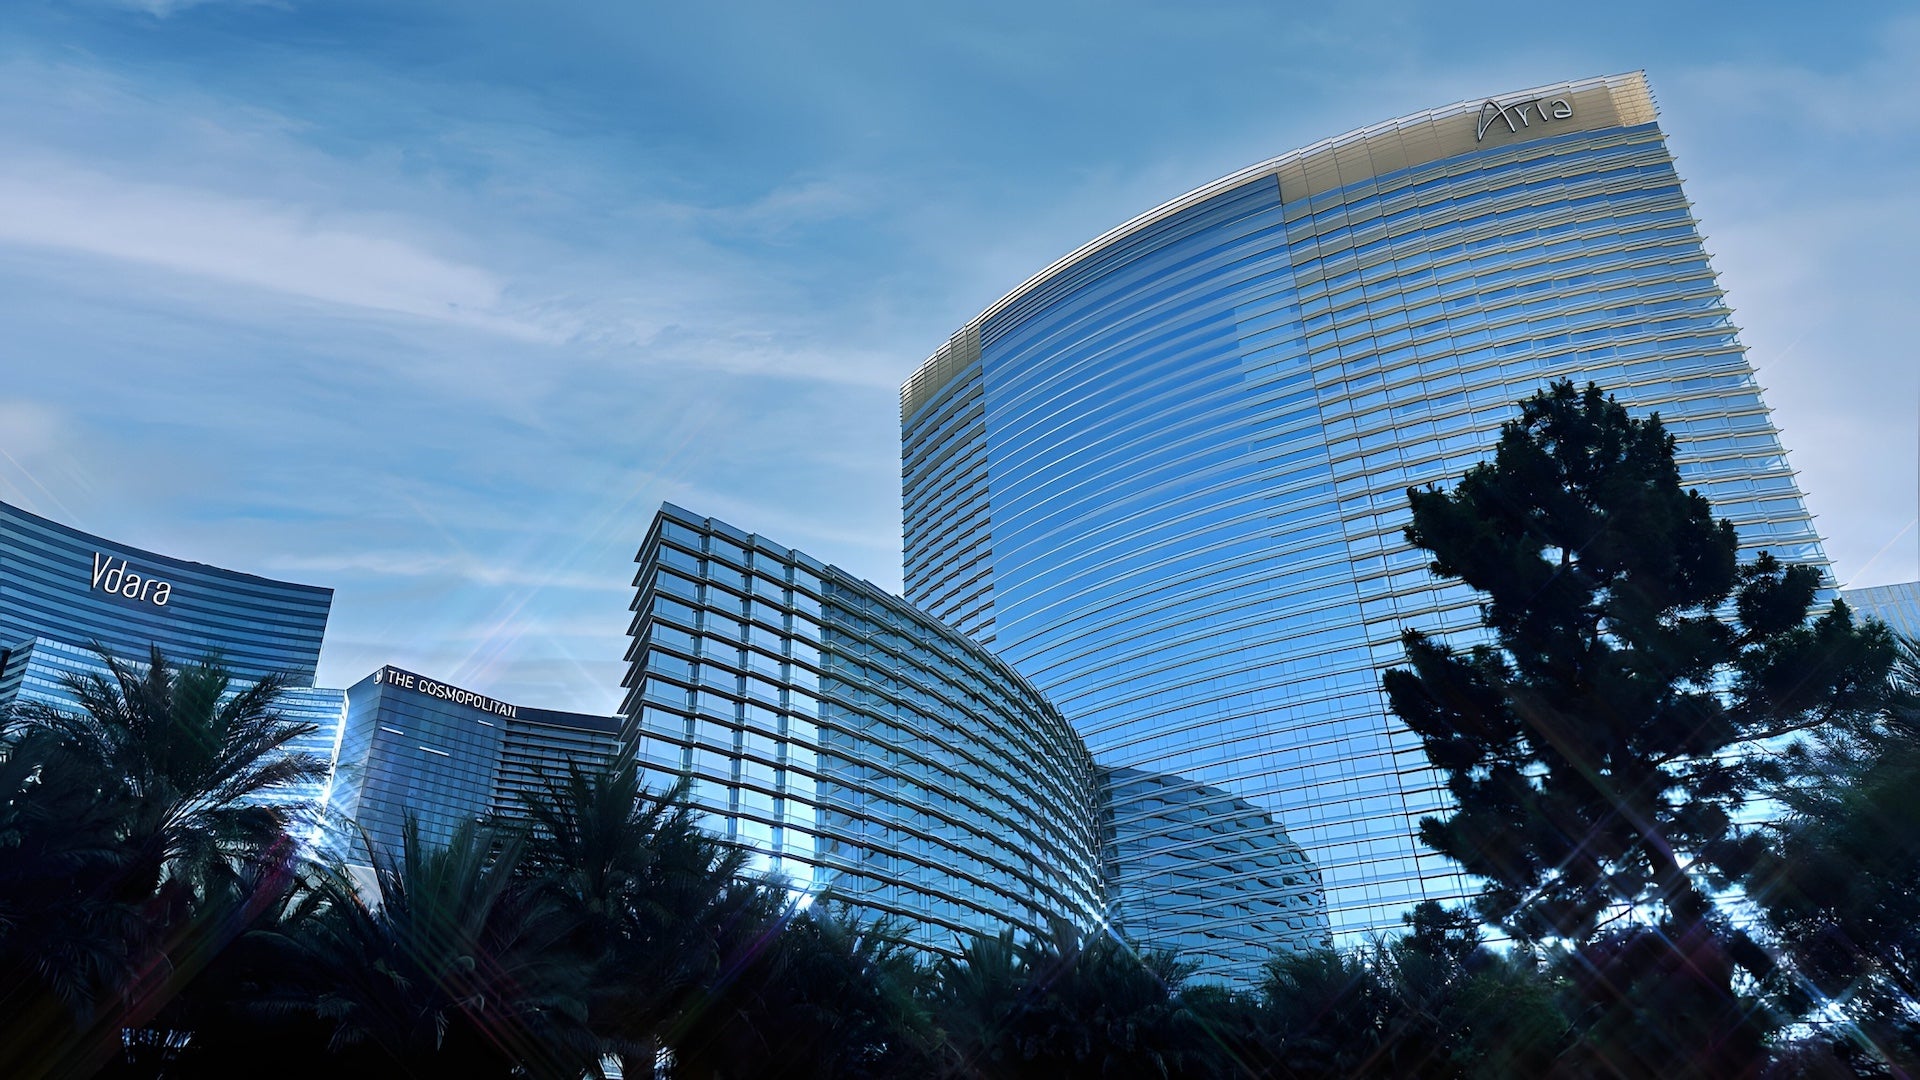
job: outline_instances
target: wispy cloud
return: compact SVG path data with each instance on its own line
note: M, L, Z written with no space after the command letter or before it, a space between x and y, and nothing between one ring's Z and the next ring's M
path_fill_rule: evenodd
M804 243L875 207L877 181L857 173L819 174L771 185L745 199L681 190L659 193L652 165L624 148L514 100L506 116L417 116L393 121L437 125L433 139L374 152L341 153L325 120L175 85L149 86L83 62L0 57L0 135L12 148L0 168L0 246L65 253L149 271L146 291L170 304L197 304L229 322L279 323L285 309L239 303L220 288L193 290L191 282L243 287L329 309L335 319L402 318L528 344L581 347L550 359L564 366L660 366L880 387L897 381L897 360L831 314L842 298L816 299L819 269ZM404 84L390 88L397 99L428 109L419 99L445 90ZM357 100L373 91L359 82L308 88Z
M63 416L52 408L31 402L0 400L0 497L32 511L72 518L73 513L58 491L58 482L42 476L41 462L57 454L73 436Z
M337 587L327 671L353 679L390 660L535 704L566 683L617 696L627 574L654 502L671 498L890 585L898 570L897 383L966 319L1051 260L1157 202L1274 153L1415 108L1566 77L1648 67L1742 321L1837 559L1859 566L1912 516L1911 380L1900 296L1912 283L1915 95L1920 22L1877 14L1810 24L1797 9L1761 3L1732 26L1710 13L1662 9L1657 40L1627 18L1569 34L1553 20L1508 20L1495 40L1456 11L1392 0L1298 11L1242 2L1191 14L1127 0L1100 8L991 2L949 12L918 6L475 4L467 0L253 4L242 0L68 0L11 6L0 39L0 395L1 489L75 524L172 553ZM1908 536L1873 573L1912 567Z
M0 448L21 456L29 456L52 449L61 443L66 434L65 426L58 412L50 407L22 401L0 400Z
M1856 586L1912 579L1920 570L1913 542L1897 540L1915 513L1915 396L1920 386L1903 314L1920 270L1920 219L1914 215L1912 193L1920 183L1920 160L1913 152L1920 114L1912 73L1920 61L1920 17L1904 13L1864 31L1865 45L1848 55L1816 58L1797 51L1765 61L1717 61L1675 70L1655 80L1673 139L1753 362L1840 579Z
M164 19L197 8L216 5L248 7L286 7L284 0L82 0L97 6L121 9L138 12Z
M690 212L689 217L723 231L744 233L765 241L778 242L804 235L805 230L841 220L856 218L873 206L880 194L871 178L848 176L804 178L775 188L760 197L742 204L702 208Z
M1920 63L1920 16L1909 15L1888 20L1874 30L1873 48L1858 57L1857 62L1835 68L1819 68L1804 62L1757 63L1727 61L1703 65L1679 75L1691 97L1712 103L1717 114L1760 116L1775 124L1783 124L1833 136L1884 139L1894 132L1920 126L1920 95L1914 89L1914 70Z
M379 229L377 224L263 199L131 181L53 161L14 159L0 167L0 241L102 257L348 307L442 321L531 341L554 340L553 332L505 312L501 279L481 268L449 260Z
M599 591L617 590L622 583L601 574L574 573L525 562L488 562L470 555L412 551L344 551L338 554L278 555L265 561L269 572L317 575L327 580L352 574L367 574L405 578L458 579L478 586L521 586Z

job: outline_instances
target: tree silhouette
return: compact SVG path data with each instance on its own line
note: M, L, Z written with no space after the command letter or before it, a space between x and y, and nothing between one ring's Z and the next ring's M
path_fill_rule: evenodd
M292 846L286 837L287 813L252 797L323 773L324 762L285 753L286 743L313 730L312 726L288 722L273 708L286 683L274 676L237 689L215 660L176 667L155 647L144 664L129 663L99 649L106 672L69 676L63 681L78 710L36 700L17 704L0 740L0 986L0 1075L88 1075L127 1047L122 1032L148 1024L233 939L250 914L277 901L291 883Z
M443 849L424 844L415 818L404 824L402 850L392 856L376 850L370 889L342 865L320 866L294 914L281 959L283 1010L307 1014L323 1023L339 1065L412 1075L579 1077L599 1056L600 1045L586 1025L587 962L565 946L574 922L552 898L517 878L525 841L470 822L461 823Z
M1762 906L1792 965L1779 986L1803 1014L1835 1009L1855 1025L1868 1056L1881 1056L1911 1075L1920 1070L1920 892L1913 883L1920 880L1920 640L1902 639L1886 711L1794 747L1786 757L1788 773L1772 791L1785 811L1770 830L1772 842L1760 855L1747 878L1748 893ZM1842 1050L1852 1054L1853 1039L1846 1039Z
M1617 1044L1610 1069L1675 1076L1705 1068L1692 1054L1715 1050L1720 1071L1757 1056L1760 1024L1729 984L1735 961L1764 970L1765 958L1719 920L1712 892L1753 857L1734 820L1753 783L1739 746L1822 725L1873 704L1892 653L1885 630L1855 626L1843 602L1811 618L1821 582L1814 566L1784 566L1766 554L1741 564L1734 527L1679 481L1674 441L1657 417L1637 419L1596 387L1561 382L1521 403L1521 416L1504 424L1492 461L1474 467L1453 491L1410 490L1409 542L1433 554L1432 572L1480 592L1483 640L1464 648L1414 628L1403 636L1409 666L1384 676L1392 709L1422 740L1457 809L1421 822L1422 840L1485 881L1477 909L1515 938L1599 951L1575 966L1598 1018L1645 999L1657 971L1674 997L1640 1013L1634 1040Z
M786 900L777 885L748 875L749 853L705 831L686 795L686 782L656 796L643 789L632 747L591 768L570 762L565 775L545 778L538 789L521 797L521 819L502 825L527 831L527 855L518 872L554 900L574 920L567 944L594 970L587 999L591 1025L606 1041L605 1051L622 1056L630 1074L651 1070L657 1053L676 1039L719 981L734 976L746 957L766 947Z

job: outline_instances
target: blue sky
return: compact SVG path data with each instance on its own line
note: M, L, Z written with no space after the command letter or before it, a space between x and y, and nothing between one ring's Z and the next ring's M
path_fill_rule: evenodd
M1866 585L1919 578L1920 361L1908 323L1920 288L1920 13L1907 4L1614 5L1248 4L710 4L148 0L12 0L0 9L0 500L149 549L336 589L322 682L342 686L389 661L525 704L609 711L618 700L633 553L660 500L728 519L893 588L898 584L897 384L962 322L1060 254L1168 197L1287 149L1410 111L1552 81L1645 68L1726 288L1843 582Z

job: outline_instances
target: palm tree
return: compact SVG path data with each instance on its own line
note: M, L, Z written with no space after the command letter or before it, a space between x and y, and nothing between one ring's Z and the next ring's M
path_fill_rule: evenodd
M1264 1000L1267 1052L1285 1076L1304 1078L1355 1078L1386 1067L1386 1027L1391 1009L1389 988L1364 952L1342 953L1324 949L1301 953L1278 954L1268 963L1261 989Z
M651 1070L656 1054L686 1022L686 1013L762 944L781 911L781 892L770 883L748 878L748 852L706 832L686 797L685 781L658 797L644 790L632 747L593 768L570 763L565 776L545 779L540 791L522 797L522 820L511 824L524 829L529 849L520 872L554 898L573 919L572 948L596 967L589 1001L591 1026L627 1064L629 1075Z
M128 664L100 649L107 672L68 676L64 684L80 707L70 711L40 700L16 707L19 720L50 733L93 765L105 784L118 786L129 806L120 830L133 855L131 884L145 891L167 889L181 900L235 883L243 863L280 840L290 820L285 808L255 803L252 798L288 784L321 778L327 765L314 757L284 753L287 742L315 731L315 725L288 721L273 707L288 685L287 678L273 674L235 690L230 675L212 658L176 668L154 647L147 664Z
M320 865L298 905L283 945L281 1000L262 1002L271 1015L302 1014L320 1021L330 1030L328 1048L339 1068L416 1075L579 1077L599 1061L600 1045L586 1027L587 968L567 946L576 922L549 895L521 879L524 839L470 822L457 829L445 848L428 847L411 817L403 828L403 848L397 858L375 851L371 888L364 888L343 864Z
M261 862L283 866L292 856L285 810L253 804L249 798L277 786L319 776L325 763L284 753L285 743L314 729L286 721L272 708L286 681L272 676L237 690L215 659L176 668L155 647L144 665L124 662L100 648L106 672L67 677L64 684L78 711L36 701L20 705L0 738L0 837L0 974L6 988L0 997L0 1073L8 1075L85 1075L116 1053L124 1031L149 1022L237 932L235 910L273 902L254 893L264 882L285 889L287 874L259 872Z
M1029 986L1022 1040L1031 1075L1157 1078L1201 1074L1209 1040L1185 987L1195 968L1167 951L1137 951L1107 929L1081 934L1065 923L1055 923L1053 938L1029 942L1023 951Z
M50 732L13 723L0 730L0 896L0 1072L46 1074L60 1051L70 1050L118 988L133 962L134 943L142 934L138 907L121 899L117 883L128 861L117 827L124 808L115 791L92 774L89 763Z
M933 996L937 1021L942 1028L946 1074L957 1077L1008 1074L1020 1057L1011 1032L1021 1010L1025 974L1011 928L995 936L977 935L963 945L959 958L944 956L935 962Z
M704 988L680 1018L670 1044L674 1077L692 1080L775 1077L791 1080L857 1080L927 1075L931 1065L932 1029L923 1002L926 971L896 926L885 920L863 923L849 909L818 902L804 909L790 908L774 932L767 933L736 975Z
M946 1074L956 1077L1159 1077L1209 1075L1220 1068L1217 996L1187 988L1193 968L1165 951L1136 952L1108 930L1084 934L1068 923L1055 922L1050 936L1016 943L1011 933L974 939L958 958L938 962L937 1017L946 1037Z
M1570 1023L1557 1004L1569 988L1546 972L1534 954L1521 947L1501 955L1483 945L1477 923L1466 914L1427 900L1402 917L1408 932L1344 954L1328 949L1277 956L1269 962L1261 989L1264 1005L1257 1073L1303 1078L1342 1078L1379 1075L1428 1078L1481 1077L1489 1078L1605 1074L1605 1069L1581 1071L1558 1060L1571 1044Z

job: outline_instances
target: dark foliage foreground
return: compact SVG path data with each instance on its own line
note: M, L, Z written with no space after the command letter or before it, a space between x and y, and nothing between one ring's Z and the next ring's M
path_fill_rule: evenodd
M519 822L467 826L443 849L412 841L358 882L341 867L294 863L279 814L235 800L303 767L259 765L282 740L261 735L257 700L207 708L213 672L160 666L89 687L89 720L33 712L8 731L0 779L9 785L0 866L0 947L7 987L0 1037L8 1076L226 1077L271 1069L278 1076L586 1077L618 1062L628 1076L729 1077L1353 1077L1651 1076L1637 1043L1682 1024L1702 1000L1696 982L1730 979L1714 953L1674 963L1688 943L1604 933L1582 948L1485 948L1474 918L1422 904L1398 939L1353 954L1310 953L1277 958L1254 993L1195 983L1179 960L1061 927L1048 939L976 938L958 957L927 963L886 927L792 904L781 886L745 876L740 852L702 832L685 802L641 792L631 759L557 779ZM1912 969L1919 749L1909 694L1895 708L1800 754L1845 783L1800 784L1768 858L1756 863L1756 897L1779 915L1781 953L1803 977L1750 986L1763 1052L1697 1053L1701 1075L1891 1075L1913 1057ZM148 751L130 758L134 723L146 726ZM1824 1027L1781 1028L1792 1015L1813 1015Z
M1869 887L1843 897L1806 876L1845 880L1886 868L1820 830L1847 827L1849 806L1820 804L1820 792L1855 791L1901 774L1895 751L1902 690L1887 678L1897 647L1885 625L1856 623L1841 600L1819 613L1820 570L1780 563L1764 551L1743 562L1734 526L1680 480L1675 441L1656 416L1640 420L1597 388L1560 383L1522 402L1519 417L1504 424L1492 460L1473 467L1452 491L1412 490L1408 541L1431 555L1434 576L1468 585L1480 595L1480 640L1467 648L1414 628L1403 635L1409 666L1384 677L1392 710L1418 736L1453 800L1450 814L1423 819L1420 838L1484 882L1475 911L1518 943L1550 949L1570 989L1579 1042L1570 1058L1585 1072L1672 1078L1758 1075L1768 1064L1767 1040L1789 1014L1821 1011L1826 997L1865 994L1883 1052L1898 1057L1914 1000L1905 987L1889 1008L1872 1005L1873 990L1894 988L1907 954L1858 948L1850 965L1828 950L1824 994L1769 994L1823 969L1800 944L1841 927L1838 915L1886 892ZM1887 746L1882 773L1865 775L1807 756L1783 764L1776 750L1807 733L1867 754ZM1749 883L1781 934L1770 941L1724 906L1729 889ZM1796 812L1774 835L1737 824L1751 799L1773 792ZM1861 935L1888 942L1891 919L1856 921ZM1782 969L1776 955L1784 945L1797 961ZM1867 798L1888 809L1887 790Z
M796 903L780 883L750 876L741 851L703 832L681 792L644 793L632 757L555 778L511 820L467 825L444 848L408 841L363 874L297 857L286 816L255 797L318 769L282 751L302 730L274 713L275 680L233 693L218 666L108 661L108 676L73 681L76 712L29 705L0 726L0 1077L585 1077L609 1072L690 1080L755 1077L1798 1077L1914 1075L1920 1056L1920 652L1835 605L1814 617L1818 579L1807 569L1735 557L1733 530L1678 484L1671 438L1597 393L1562 385L1525 403L1493 458L1452 492L1414 492L1411 541L1433 554L1435 572L1481 591L1486 638L1472 649L1414 632L1387 691L1455 799L1448 816L1423 821L1423 838L1486 882L1473 913L1420 905L1399 937L1356 952L1279 955L1244 994L1197 982L1181 960L1061 926L1045 940L982 937L931 963L887 926ZM1764 795L1779 809L1764 829L1737 826L1744 802ZM1739 919L1723 907L1737 887L1749 907ZM1499 951L1482 943L1483 924L1506 938Z

